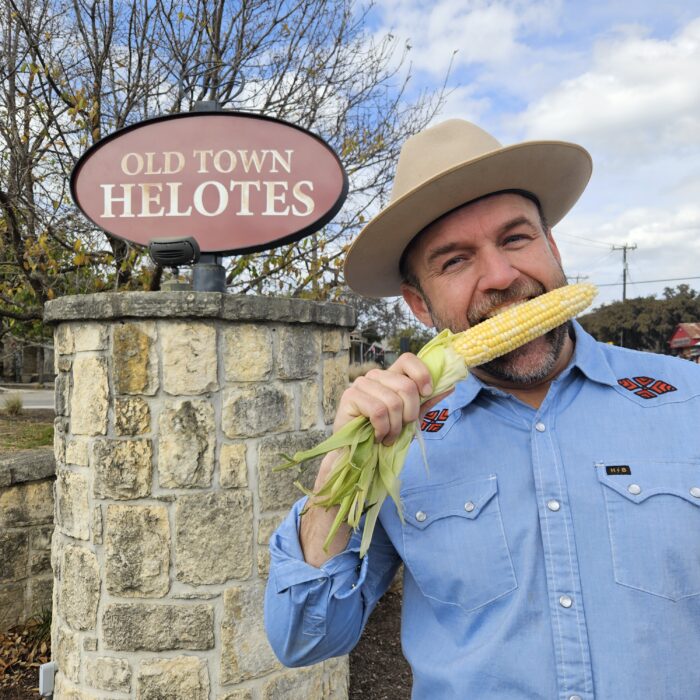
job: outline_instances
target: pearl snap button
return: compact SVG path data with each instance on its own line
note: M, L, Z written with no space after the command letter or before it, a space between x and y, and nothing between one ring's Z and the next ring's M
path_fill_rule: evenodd
M630 484L628 487L628 492L633 495L639 495L641 492L641 488L639 485L635 484Z
M568 700L582 700L581 696L577 695L573 695L569 697Z
M690 489L690 493L693 497L697 498L700 498L700 487L693 487Z
M416 520L419 522L423 522L427 519L427 515L426 513L422 511L418 511L415 515Z
M555 512L559 511L560 507L560 503L557 500L553 499L547 502L547 506L549 510Z
M571 597L567 595L564 595L560 596L559 601L560 605L565 608L569 608L573 605L573 601Z
M545 423L539 422L535 425L535 429L539 432L544 432L546 429Z
M469 501L465 503L464 508L466 512L470 512L474 511L475 507L474 503L470 501Z

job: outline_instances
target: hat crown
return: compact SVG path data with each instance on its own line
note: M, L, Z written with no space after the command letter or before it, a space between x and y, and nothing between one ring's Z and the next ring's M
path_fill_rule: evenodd
M459 119L451 119L429 128L409 138L404 144L400 153L391 195L392 202L433 178L453 168L460 167L466 162L502 148L502 144L485 131L473 123Z

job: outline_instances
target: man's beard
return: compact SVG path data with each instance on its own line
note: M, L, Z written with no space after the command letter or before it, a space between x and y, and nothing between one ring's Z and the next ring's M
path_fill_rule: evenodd
M528 385L537 383L548 377L553 371L560 356L571 326L570 321L545 334L535 341L538 345L536 362L526 362L527 355L535 351L529 343L489 362L480 365L480 369L496 379L515 384ZM424 296L433 323L438 330L449 328L454 332L458 332L468 327L473 327L487 318L492 310L502 305L534 298L547 292L542 284L533 280L523 280L515 283L505 290L497 290L489 293L478 303L473 304L467 312L466 324L452 323L436 314L428 299ZM561 286L566 285L566 280L562 273Z

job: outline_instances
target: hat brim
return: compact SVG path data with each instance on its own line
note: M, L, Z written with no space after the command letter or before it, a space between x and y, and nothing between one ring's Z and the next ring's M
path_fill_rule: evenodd
M490 152L440 173L392 202L364 227L348 252L345 264L345 278L348 285L359 294L373 298L400 295L399 260L407 245L426 226L457 207L489 194L510 189L520 189L530 192L538 198L547 221L551 227L559 222L581 196L591 176L592 162L588 152L577 144L555 141L534 141L509 146Z

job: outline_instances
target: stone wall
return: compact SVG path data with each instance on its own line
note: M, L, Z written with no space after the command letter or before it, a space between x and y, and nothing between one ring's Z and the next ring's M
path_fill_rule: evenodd
M267 538L299 494L293 483L298 474L273 471L282 454L311 446L327 435L337 400L347 381L348 333L355 316L348 307L291 300L227 296L216 293L164 292L67 297L47 304L46 320L55 324L56 378L56 529L53 542L54 597L53 654L58 666L55 700L118 698L202 700L346 699L348 680L347 659L336 659L307 669L287 670L278 663L266 640L262 624L263 594L268 568ZM301 479L312 484L314 465Z
M51 609L53 581L50 564L50 547L53 524L54 500L53 496L54 460L51 450L38 449L18 452L0 457L0 632L6 631L13 626L24 622L31 617Z

